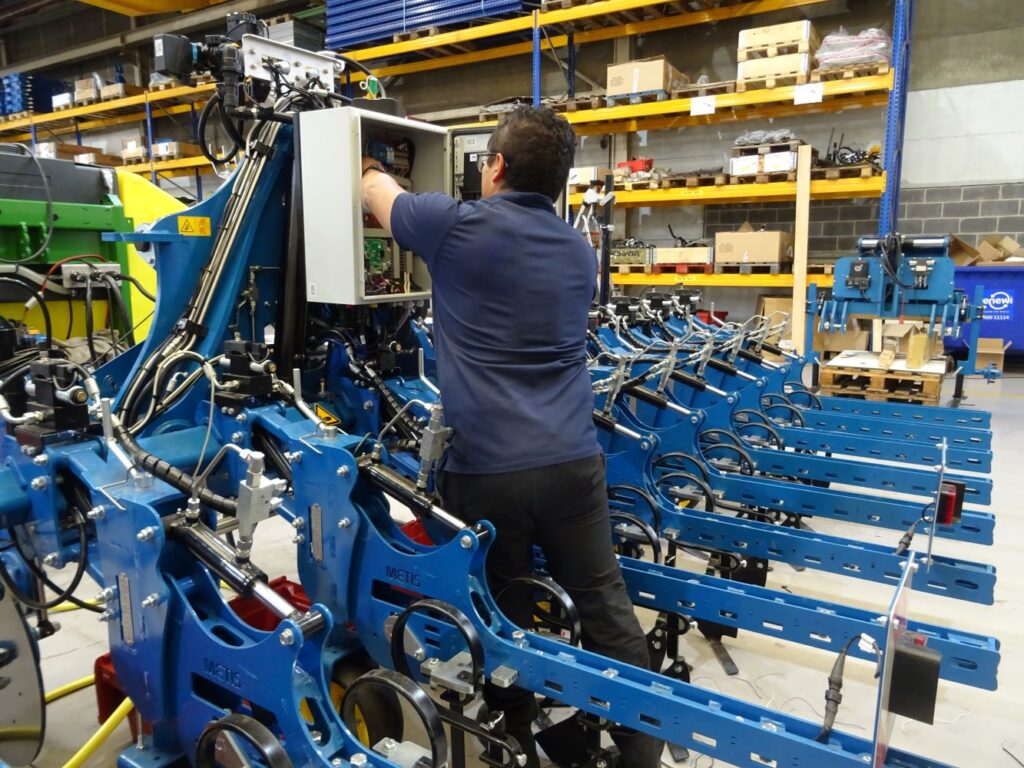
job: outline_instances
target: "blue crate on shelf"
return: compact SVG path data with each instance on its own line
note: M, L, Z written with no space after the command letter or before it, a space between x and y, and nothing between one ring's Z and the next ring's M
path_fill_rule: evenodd
M0 101L4 114L10 114L27 111L38 113L52 112L52 95L68 91L69 87L64 81L28 73L13 73L0 78Z
M327 47L331 49L346 49L361 44L377 41L390 41L393 35L439 26L463 23L483 18L500 17L521 13L528 4L522 0L403 0L399 2L382 4L377 0L327 0Z

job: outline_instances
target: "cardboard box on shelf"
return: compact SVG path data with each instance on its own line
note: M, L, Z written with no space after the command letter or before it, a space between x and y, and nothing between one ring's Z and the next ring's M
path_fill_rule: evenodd
M568 180L568 184L573 185L588 185L595 181L599 181L603 182L608 175L613 175L613 170L596 166L584 166L570 169Z
M116 83L103 86L100 90L100 98L104 100L122 98L143 93L144 89L138 86L122 83Z
M715 245L715 263L720 264L759 264L788 263L793 259L793 233L778 231L754 231L750 224L746 223L736 232L722 232L716 234Z
M72 106L74 94L71 91L63 93L53 94L51 98L51 109L56 110Z
M608 96L625 95L650 91L671 91L684 87L689 81L688 77L680 72L668 62L663 55L619 64L608 65L607 69L606 92Z
M767 77L800 74L810 74L812 58L809 53L796 53L778 56L745 60L737 64L737 81L762 79Z
M95 80L91 77L79 79L74 81L74 86L75 90L95 89L96 87Z
M713 246L697 246L695 247L656 247L655 258L655 264L711 264L713 259Z
M763 155L759 155L762 159L762 173L773 173L795 171L797 168L797 152L791 151L784 151L780 152L771 152Z
M76 155L83 153L102 153L102 150L92 147L69 143L55 141L37 142L35 149L36 157L51 159L74 159Z
M975 263L979 260L979 251L975 248L956 235L950 234L950 238L949 255L956 266L969 266Z
M750 155L743 155L730 158L730 167L729 171L731 176L744 176L755 175L761 172L761 160L763 156L759 154L754 154Z
M753 48L790 43L806 40L811 43L812 51L817 49L819 42L819 36L811 21L803 20L740 30L738 38L738 47L742 49Z
M982 370L988 367L992 364L1000 371L1004 370L1004 360L1006 350L1011 346L1012 342L1005 342L1000 338L979 338L977 345L976 360L975 364L976 370Z
M74 92L74 102L76 103L90 102L98 100L99 96L99 90L90 84L87 88L76 88Z

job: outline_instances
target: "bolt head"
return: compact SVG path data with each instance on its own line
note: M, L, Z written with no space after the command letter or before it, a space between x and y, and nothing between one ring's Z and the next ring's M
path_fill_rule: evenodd
M279 637L280 643L284 646L289 646L293 645L295 641L295 637L293 631L289 628L285 628L281 633Z
M54 566L58 564L60 559L58 553L53 552L46 555L43 559L43 563L48 566Z
M352 766L358 767L367 765L368 761L367 756L363 753L358 753L351 756L349 761Z
M292 527L297 530L302 529L305 525L305 518L301 517L296 517L291 523Z
M241 423L245 423L247 420L247 414L243 413L239 413L235 418L236 422Z
M86 513L86 517L90 520L95 520L102 519L105 515L105 509L102 505L98 505Z
M460 546L465 549L470 549L473 545L473 540L471 536L467 534L460 537Z
M141 601L141 607L146 608L152 607L158 605L160 601L160 596L156 593L152 593L147 596Z
M347 477L350 473L350 468L346 465L342 465L344 466L339 467L336 474L340 477Z
M237 444L241 444L244 439L244 433L240 432L235 432L231 435L231 439L233 443Z
M25 455L31 457L36 455L37 450L34 446L26 445L21 445L21 452Z
M38 476L31 481L30 485L33 490L41 491L46 489L49 483L48 478L44 476Z
M352 523L351 519L346 517L341 519L338 524L338 527L342 529L346 529L350 527Z
M365 411L371 411L374 409L374 405L372 401L368 400L363 402L363 407Z
M292 537L291 541L295 544L300 544L304 543L305 539L304 534L299 533Z
M114 616L114 612L110 610L106 610L98 615L98 621L103 622L109 622L113 620Z
M37 466L46 466L49 461L48 455L44 453L36 455L33 459L33 464Z

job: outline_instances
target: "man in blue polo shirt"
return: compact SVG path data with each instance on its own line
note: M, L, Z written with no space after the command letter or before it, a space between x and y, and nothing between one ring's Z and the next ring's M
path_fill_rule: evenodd
M491 136L487 152L481 154L482 200L462 203L442 193L408 194L372 159L364 160L362 201L403 248L419 254L430 270L433 286L434 342L446 424L454 430L437 485L448 510L470 524L487 518L498 532L488 555L488 577L493 593L512 579L532 574L534 544L543 549L551 576L571 595L580 613L584 648L645 668L649 665L648 649L612 549L604 463L592 418L593 396L586 361L586 333L596 274L594 253L585 240L557 215L552 204L564 189L575 152L575 135L568 122L549 109L520 108L504 117ZM528 766L539 766L531 725L538 715L535 697L522 689L487 686L484 697L492 711L504 710L509 733L517 739L529 758ZM627 768L653 768L660 764L661 741L620 727L611 731ZM531 606L523 599L501 605L511 620L522 626L532 626Z

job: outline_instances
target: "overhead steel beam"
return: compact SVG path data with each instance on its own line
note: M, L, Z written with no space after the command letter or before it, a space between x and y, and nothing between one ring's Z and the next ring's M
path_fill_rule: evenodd
M0 76L15 72L36 71L104 55L115 51L146 43L154 34L169 33L185 34L220 22L230 12L272 12L293 7L303 7L304 3L293 0L232 0L216 6L184 14L175 18L109 36L59 52L28 60L19 61L0 69Z

